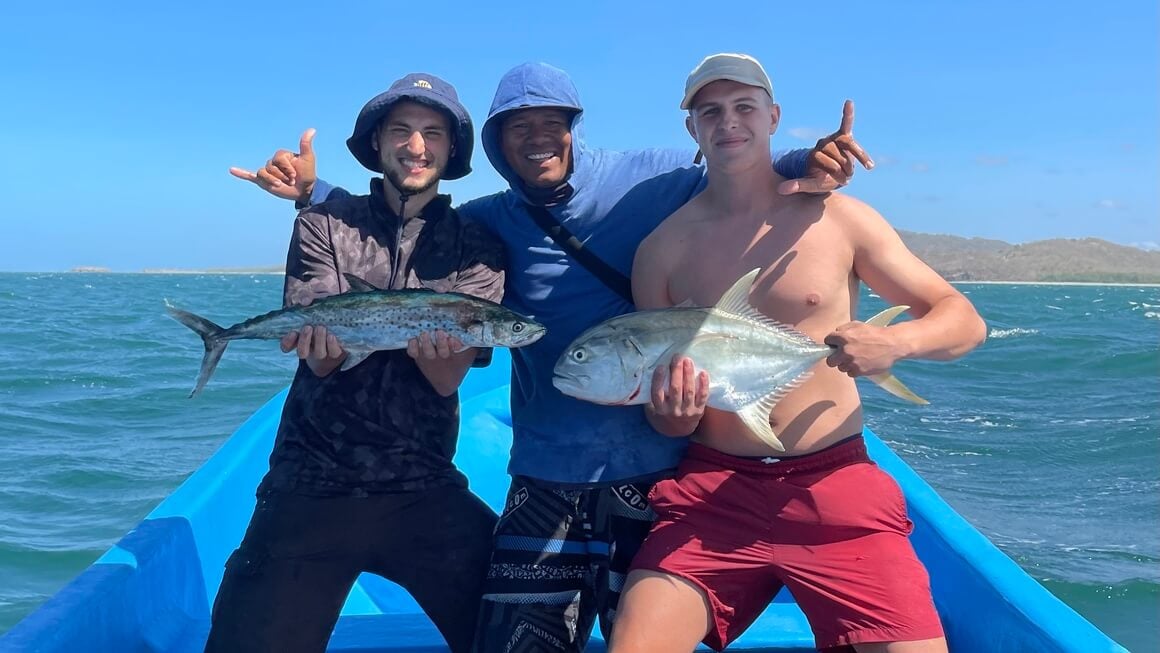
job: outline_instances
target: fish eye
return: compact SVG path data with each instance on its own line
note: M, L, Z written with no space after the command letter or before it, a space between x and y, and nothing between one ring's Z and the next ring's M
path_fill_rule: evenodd
M513 333L521 333L525 327L524 323L520 322L513 323L511 328Z
M572 356L573 359L578 362L582 362L586 359L587 355L585 349L578 349L573 351Z

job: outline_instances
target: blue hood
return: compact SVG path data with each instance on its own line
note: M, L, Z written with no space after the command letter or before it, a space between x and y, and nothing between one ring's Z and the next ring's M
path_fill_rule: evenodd
M543 63L524 63L510 70L501 78L481 135L482 145L492 166L509 184L511 188L522 200L527 201L521 181L508 164L503 154L500 130L503 114L518 109L537 107L560 108L574 112L571 128L572 140L572 170L568 180L573 189L578 188L590 174L590 164L582 137L582 124L583 110L576 87L568 75L562 70Z

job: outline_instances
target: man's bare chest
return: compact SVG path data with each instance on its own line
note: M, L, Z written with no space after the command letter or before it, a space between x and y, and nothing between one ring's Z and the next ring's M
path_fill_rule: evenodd
M824 229L800 230L794 233L774 228L765 228L749 234L724 231L714 236L702 233L693 246L686 249L685 260L676 265L669 281L669 296L676 304L690 299L695 305L714 305L735 281L755 268L761 271L751 291L750 302L763 313L787 324L794 324L830 307L847 308L849 302L852 256L846 243L825 237Z

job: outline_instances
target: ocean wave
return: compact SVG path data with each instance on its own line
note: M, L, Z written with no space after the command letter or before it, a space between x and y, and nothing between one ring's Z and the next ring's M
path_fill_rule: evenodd
M1039 333L1039 329L1017 328L1010 328L1008 329L992 329L988 335L988 338L995 339L999 339L1024 335L1035 335Z
M1067 581L1049 578L1038 579L1053 593L1067 601L1080 599L1087 597L1103 599L1120 598L1131 598L1147 600L1152 604L1160 594L1160 584L1146 579L1134 578L1115 583L1092 583Z

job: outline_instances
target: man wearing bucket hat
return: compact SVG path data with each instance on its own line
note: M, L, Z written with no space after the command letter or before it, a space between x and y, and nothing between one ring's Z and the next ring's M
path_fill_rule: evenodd
M640 309L664 309L686 301L699 306L714 306L737 280L755 268L762 271L745 294L758 319L790 324L809 339L835 346L835 352L800 385L778 398L769 417L784 450L773 449L735 414L706 407L710 378L686 356L654 371L653 397L645 412L658 431L692 440L675 477L655 484L650 499L658 519L631 566L609 652L692 651L700 641L722 651L754 622L783 586L789 590L809 621L818 649L929 653L947 651L927 574L908 539L912 528L898 484L869 460L862 434L862 407L854 376L888 377L892 364L904 358L951 360L969 352L985 339L986 327L969 300L910 252L889 224L870 207L848 196L785 196L772 191L783 180L770 168L769 141L781 118L771 82L758 60L746 55L723 53L706 57L688 76L681 108L687 110L686 127L708 160L708 188L664 221L638 248L632 274L634 295ZM889 327L854 321L861 282L892 304L907 304L915 319Z
M296 350L301 360L287 397L268 470L258 489L258 502L241 545L229 558L214 609L206 651L323 651L356 576L365 571L380 575L407 589L445 637L452 651L462 653L470 648L496 515L467 488L466 479L452 462L458 431L457 387L477 355L440 332L413 338L406 351L378 351L350 370L335 371L345 356L341 343L324 329L307 327L282 339L284 351ZM338 197L301 212L295 222L286 265L284 304L294 305L350 290L347 273L385 289L423 288L464 293L500 302L504 283L502 246L477 225L459 218L448 196L438 194L438 181L468 174L473 142L472 122L451 86L432 74L409 74L363 106L347 146L365 168L382 175L371 180L369 195Z
M686 442L657 434L638 407L597 406L565 396L552 386L553 366L569 342L583 330L605 319L633 310L627 279L637 245L661 221L704 188L704 167L692 165L695 151L654 149L619 151L590 147L583 138L583 108L576 88L566 72L544 63L526 63L513 68L500 79L481 138L488 159L509 184L508 190L461 205L463 216L486 226L504 242L510 259L505 305L536 316L548 332L536 345L513 350L511 483L506 508L495 533L495 549L486 584L475 651L582 651L597 620L607 636L629 564L655 517L645 499L653 482L672 475ZM851 106L841 129L814 149L779 158L777 165L787 180L780 192L832 190L850 179L854 158L871 165L850 134ZM275 195L304 204L346 194L317 179L309 131L298 154L280 151L256 174L233 168L232 173L255 183ZM565 244L569 239L584 244L580 250Z

